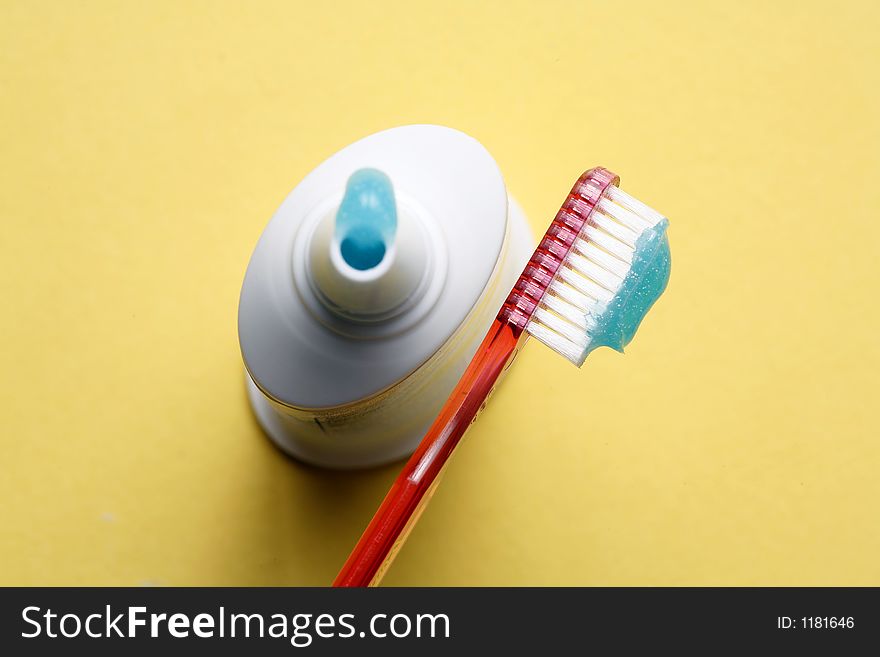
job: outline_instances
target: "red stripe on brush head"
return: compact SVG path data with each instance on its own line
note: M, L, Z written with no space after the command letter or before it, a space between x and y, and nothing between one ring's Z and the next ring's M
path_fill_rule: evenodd
M609 186L619 184L619 178L607 169L597 167L582 174L573 187L522 273L499 313L497 319L512 326L516 335L521 334L546 291L571 249L576 239L590 218L601 197Z

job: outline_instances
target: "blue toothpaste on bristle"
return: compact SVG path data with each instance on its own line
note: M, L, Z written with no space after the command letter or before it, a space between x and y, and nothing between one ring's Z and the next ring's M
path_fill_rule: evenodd
M620 288L611 300L592 309L587 314L588 336L587 354L598 347L606 346L622 353L634 336L644 317L666 288L670 274L671 256L666 232L669 222L664 218L653 227L645 230L636 241L631 267Z

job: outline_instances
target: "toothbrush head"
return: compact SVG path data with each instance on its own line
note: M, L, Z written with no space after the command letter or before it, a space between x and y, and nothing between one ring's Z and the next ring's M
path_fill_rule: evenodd
M620 352L632 338L645 315L666 287L670 269L670 255L666 232L668 219L619 189L619 177L604 168L595 168L586 172L578 179L528 263L497 318L512 325L518 332L525 331L580 367L590 352L599 346L608 346Z

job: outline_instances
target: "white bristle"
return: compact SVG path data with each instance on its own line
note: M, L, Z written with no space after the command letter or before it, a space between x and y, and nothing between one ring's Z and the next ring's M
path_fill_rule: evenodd
M528 333L563 356L571 362L579 366L583 363L584 358L585 344L580 344L574 343L545 326L533 318L527 326Z
M614 205L624 208L632 213L646 224L646 227L652 227L664 219L663 215L623 191L617 187L611 186L606 191L603 198L600 202L606 199L610 200Z
M634 248L638 233L630 229L601 212L595 211L592 217L592 222L601 229L629 247Z
M559 285L556 289L554 294L549 296L560 296L560 303L564 303L570 306L581 307L586 307L595 302L595 299L589 297L579 292L568 285Z
M582 332L587 328L586 318L583 313L579 312L575 305L558 297L554 294L547 294L543 300L543 306L552 311L570 324L574 326Z
M594 210L591 222L581 233L545 294L526 328L530 334L559 353L578 366L582 364L588 351L594 319L619 290L631 266L637 240L642 233L662 220L664 216L612 185L605 192Z
M573 269L577 271L579 274L587 276L613 294L619 287L623 279L623 275L619 274L604 267L602 262L595 261L602 258L587 258L577 253L573 252L568 255L567 261Z
M595 226L589 225L584 229L585 235L585 240L580 238L577 241L578 244L584 241L591 242L602 249L623 262L627 266L631 263L633 252L632 246L614 237Z
M599 265L605 270L612 272L620 279L626 276L629 269L629 264L632 259L632 249L626 261L616 257L601 248L593 240L593 236L587 228L584 236L588 239L580 239L576 240L574 248L590 260ZM626 246L621 243L622 248ZM617 283L613 289L616 289Z
M584 328L579 327L550 311L543 305L535 311L534 317L542 324L572 343L579 344L586 342L586 334Z
M580 292L596 301L605 301L610 300L613 296L613 292L601 286L586 276L581 275L581 272L572 267L564 264L557 275L557 280L560 280Z

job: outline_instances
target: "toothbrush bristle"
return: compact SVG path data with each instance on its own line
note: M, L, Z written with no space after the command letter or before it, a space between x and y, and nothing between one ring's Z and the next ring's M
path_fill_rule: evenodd
M518 326L580 367L589 351L591 331L596 318L620 290L632 266L637 241L642 234L665 219L662 215L616 187L618 178L609 171L600 168L589 171L580 178L527 266L499 317Z

